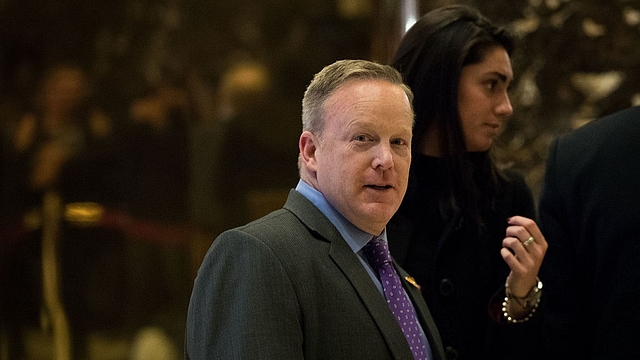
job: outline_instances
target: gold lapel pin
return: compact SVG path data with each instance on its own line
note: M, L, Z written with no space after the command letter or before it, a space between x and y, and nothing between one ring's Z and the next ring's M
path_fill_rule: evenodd
M415 287L419 289L421 289L421 286L417 283L413 277L407 276L406 275L405 280Z

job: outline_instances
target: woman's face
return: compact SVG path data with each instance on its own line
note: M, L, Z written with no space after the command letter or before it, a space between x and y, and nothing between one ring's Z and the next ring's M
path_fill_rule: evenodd
M510 116L513 112L508 93L508 87L513 78L513 73L509 56L504 48L497 46L487 50L482 62L465 66L462 70L458 91L459 114L463 131L465 136L467 151L472 152L480 152L489 150L493 141L500 132L504 119Z

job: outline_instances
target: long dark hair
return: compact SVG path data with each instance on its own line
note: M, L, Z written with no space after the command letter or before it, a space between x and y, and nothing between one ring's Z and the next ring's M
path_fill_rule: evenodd
M479 228L483 227L483 214L487 207L492 207L496 192L495 182L498 174L489 153L468 153L458 109L458 87L463 67L481 62L490 48L503 47L510 56L513 52L514 42L512 36L503 28L496 26L476 9L461 5L453 5L436 9L422 16L409 30L402 39L394 56L393 66L401 72L405 82L414 92L415 123L413 141L414 153L422 148L427 131L431 128L438 129L443 168L441 185L445 190L440 200L441 211L446 219L459 211L471 219Z

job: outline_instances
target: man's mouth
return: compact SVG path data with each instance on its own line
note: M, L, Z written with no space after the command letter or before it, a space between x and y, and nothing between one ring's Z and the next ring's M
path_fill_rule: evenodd
M366 187L371 188L375 190L385 190L390 189L393 187L390 185L366 185Z

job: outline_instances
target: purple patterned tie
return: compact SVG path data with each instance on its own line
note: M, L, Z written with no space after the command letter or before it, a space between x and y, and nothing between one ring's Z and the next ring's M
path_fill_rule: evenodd
M420 360L427 359L427 348L428 344L424 343L423 339L413 305L404 290L400 279L392 264L391 256L388 249L387 243L382 239L375 237L364 246L364 251L371 265L378 273L389 308L398 322L412 351L415 360Z

